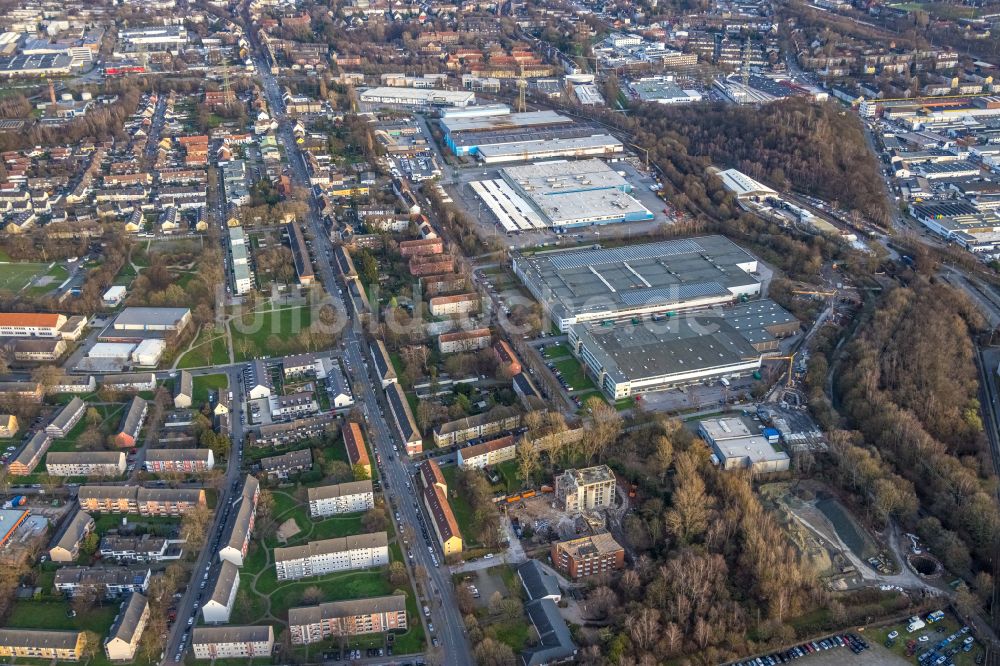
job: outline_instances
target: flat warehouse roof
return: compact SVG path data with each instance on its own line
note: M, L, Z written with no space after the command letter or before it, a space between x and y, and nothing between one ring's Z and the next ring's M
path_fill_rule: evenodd
M382 98L397 99L415 103L428 103L440 100L451 102L466 103L473 101L476 97L473 91L453 91L437 89L430 89L395 87L377 87L363 91L360 95L362 101Z
M727 296L734 289L745 289L759 284L759 279L747 271L756 269L756 258L721 235L602 249L592 249L524 255L515 252L513 259L516 271L532 292L541 299L559 316L564 317L617 308L662 304L680 304L688 300L713 296Z
M443 118L440 122L443 129L448 133L490 131L528 127L537 125L572 124L573 120L554 111L540 111L489 116L453 118Z
M735 365L759 359L761 355L745 338L723 319L710 313L701 313L673 318L666 331L658 332L655 328L642 325L623 324L612 327L597 327L580 324L574 326L574 331L586 350L593 356L613 380L617 383L695 372Z
M537 139L503 144L489 145L479 145L477 149L479 153L484 159L504 157L520 157L529 158L540 155L570 155L578 151L590 151L603 148L607 152L621 152L624 148L623 144L612 136L605 134L595 134L590 136L547 140Z
M569 224L579 221L619 218L623 219L652 218L652 213L630 195L613 188L556 193L532 197L532 201L554 225Z
M571 190L575 191L589 189L614 188L625 190L629 187L628 181L600 159L592 158L578 161L555 161L543 162L527 165L506 167L501 170L502 174L531 194L556 194Z

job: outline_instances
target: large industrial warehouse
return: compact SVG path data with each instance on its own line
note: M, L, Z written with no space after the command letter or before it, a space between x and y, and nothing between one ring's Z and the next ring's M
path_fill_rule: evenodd
M493 164L561 157L578 157L612 155L623 152L624 146L620 141L596 128L576 121L553 111L540 111L521 113L511 113L508 107L495 107L490 113L473 116L445 116L440 121L446 144L457 156L476 156L484 164Z
M655 315L734 302L739 299L759 295L761 288L757 259L723 236L702 237L611 248L544 252L532 254L512 253L513 270L563 333L575 324Z
M743 376L759 370L764 353L778 350L779 340L796 332L800 325L793 316L769 299L671 316L657 322L622 322L609 326L594 324L577 324L569 327L569 345L608 397L617 400L637 394L658 391L708 380Z
M359 101L366 108L372 109L383 108L401 108L411 110L428 110L446 107L454 107L463 108L475 103L475 93L470 91L456 91L432 89L397 87L377 87L362 91L359 95Z
M486 204L507 233L550 227L565 228L588 225L647 220L654 218L652 213L629 194L632 188L628 181L598 158L578 161L546 162L522 166L503 168L500 172L501 179L471 182L470 187Z

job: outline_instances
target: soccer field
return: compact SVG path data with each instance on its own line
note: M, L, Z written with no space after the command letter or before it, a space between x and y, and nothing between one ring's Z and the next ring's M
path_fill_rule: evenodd
M17 292L29 285L32 280L44 274L48 271L49 265L42 263L5 263L0 265L0 291L5 292Z

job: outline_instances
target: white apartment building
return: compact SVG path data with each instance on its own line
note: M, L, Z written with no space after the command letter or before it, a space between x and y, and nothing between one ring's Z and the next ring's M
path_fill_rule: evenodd
M95 452L49 452L46 458L46 470L49 475L62 477L77 476L119 476L125 473L126 467L126 455L124 451L99 451Z
M308 494L310 513L313 518L317 518L340 514L364 511L374 508L374 500L373 487L370 479L333 485L309 488Z
M333 572L377 567L388 565L389 559L387 533L383 531L373 533L316 541L300 546L274 549L275 566L278 580L291 580Z
M204 621L209 624L229 623L240 582L239 570L236 565L228 561L223 561L218 577L213 588L211 596L202 607L202 613Z
M270 657L273 649L274 638L273 627L268 626L239 626L195 627L192 633L192 646L196 659L252 658L257 657Z

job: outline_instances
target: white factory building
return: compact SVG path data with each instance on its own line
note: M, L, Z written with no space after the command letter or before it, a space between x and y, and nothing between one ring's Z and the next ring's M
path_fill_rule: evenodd
M475 93L471 91L455 91L426 88L394 87L383 86L369 89L359 93L359 100L361 104L369 108L387 107L392 108L403 108L411 110L427 110L445 107L457 107L462 108L475 104Z
M598 158L575 161L557 161L505 168L499 171L500 179L470 182L471 189L488 207L506 234L545 228L568 228L600 224L648 220L655 216L631 195L632 187L624 177Z

